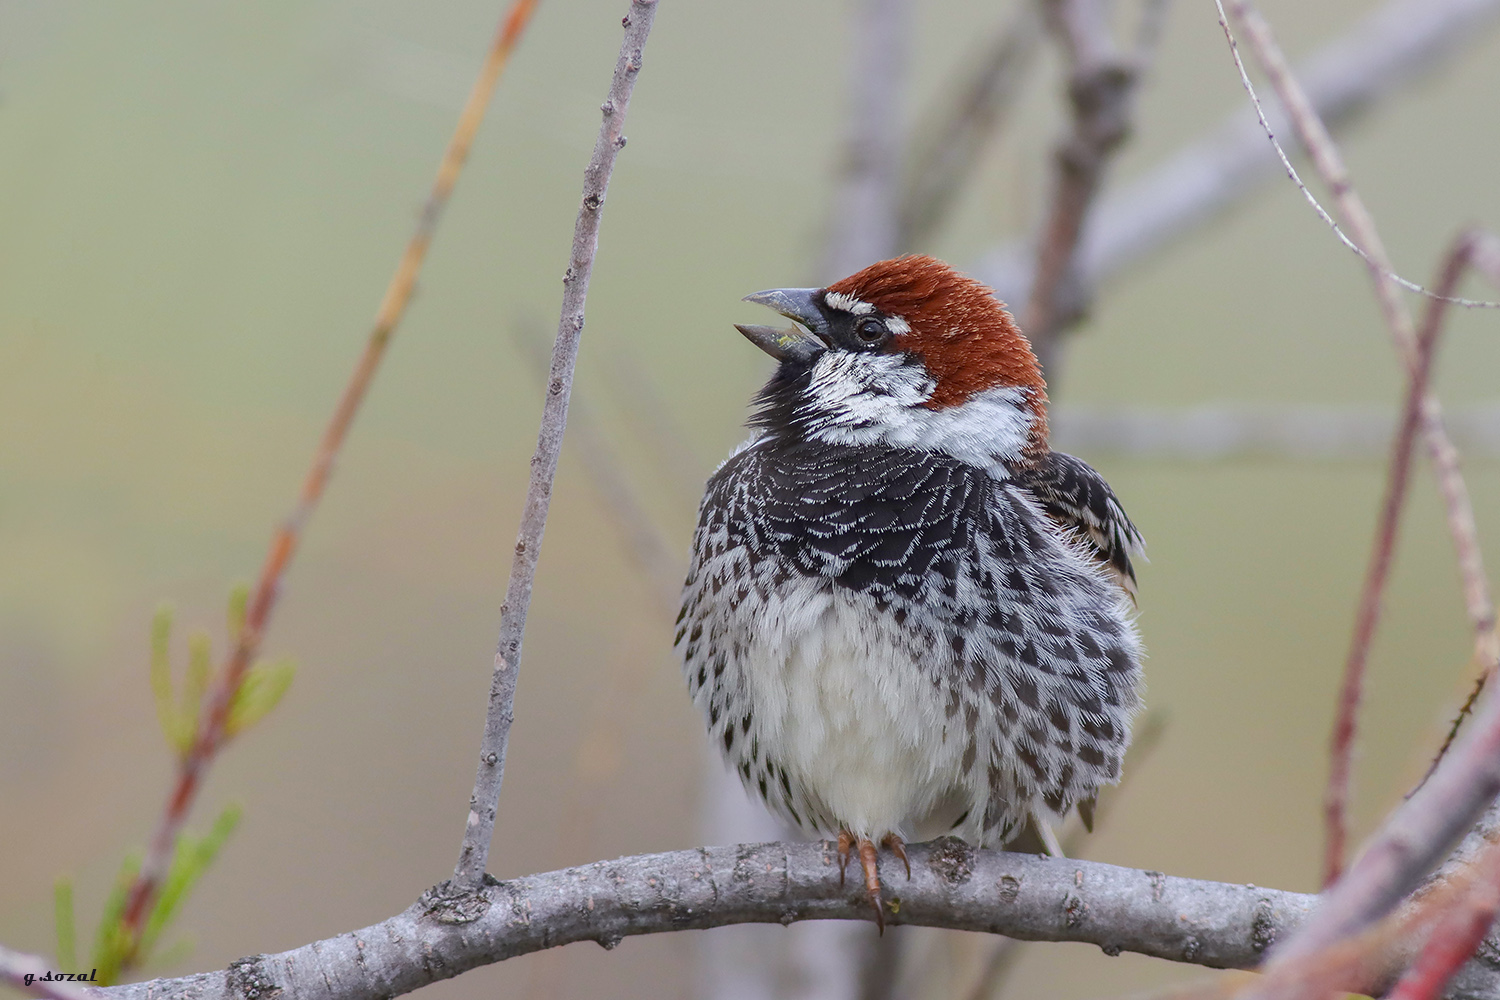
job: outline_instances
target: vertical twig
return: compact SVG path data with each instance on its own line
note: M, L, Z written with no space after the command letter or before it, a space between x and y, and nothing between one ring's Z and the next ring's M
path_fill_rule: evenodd
M1043 0L1044 21L1065 57L1069 72L1068 93L1072 109L1072 127L1055 151L1053 191L1036 253L1034 274L1021 325L1048 372L1052 366L1055 333L1070 312L1063 301L1073 294L1073 261L1086 218L1114 152L1129 135L1138 70L1135 60L1120 53L1113 39L1107 0Z
M662 623L670 623L678 611L685 569L646 510L616 454L603 435L598 419L582 393L574 392L570 401L568 416L569 441L606 514L624 544L625 554L644 579L648 596ZM636 716L632 708L644 682L645 663L655 670L661 664L649 659L607 667L595 688L583 729L583 737L574 753L573 779L568 785L563 810L561 851L568 857L583 856L604 798L600 789L618 774L625 738L623 720ZM514 324L515 342L542 386L547 385L550 365L549 333L526 321ZM542 997L557 995L556 979L561 969L558 953L550 952L533 966L529 994ZM618 348L610 359L611 381L627 379L633 374L644 379L645 373L614 370L626 357ZM658 442L665 451L673 442Z
M821 272L829 282L893 254L897 245L897 213L901 139L901 99L906 80L909 11L907 0L862 0L852 20L854 38L847 48L851 61L849 131L845 140L840 180L833 195L826 250Z
M1269 26L1248 0L1228 0L1229 9L1272 83L1316 169L1332 193L1349 236L1345 237L1359 254L1371 276L1381 312L1409 378L1416 378L1420 367L1419 347L1412 319L1400 295L1400 285L1371 216L1354 187L1342 157L1274 39ZM1422 393L1419 411L1421 427L1444 503L1464 588L1466 609L1477 635L1494 631L1493 605L1482 561L1470 497L1459 467L1458 455L1444 427L1440 405L1431 393ZM1235 40L1221 0L1217 0L1223 29L1243 75ZM1345 836L1330 826L1330 840ZM1257 100L1256 104L1263 126L1266 120ZM1493 665L1492 650L1486 649L1488 663ZM1336 872L1338 864L1328 863L1326 869ZM1338 825L1345 825L1340 812Z
M1331 884L1341 872L1347 841L1347 812L1353 748L1365 669L1372 640L1382 611L1382 599L1391 566L1401 515L1410 482L1411 460L1421 420L1421 403L1426 394L1447 304L1469 264L1481 235L1469 230L1457 238L1445 258L1434 288L1442 298L1432 300L1417 340L1417 364L1410 377L1390 457L1385 494L1355 622L1354 632L1345 664L1337 713L1331 740L1329 777L1324 802L1326 829L1324 885Z
M515 0L501 23L450 140L415 229L382 300L365 347L318 446L294 510L273 535L240 635L231 638L235 645L206 702L191 751L182 759L176 780L140 870L131 887L122 921L132 941L136 941L170 862L176 841L201 785L206 770L225 741L224 727L235 695L256 658L280 589L280 582L298 546L301 532L319 503L347 433L404 312L444 208L460 174L502 70L531 17L537 0Z
M642 63L643 50L656 12L656 0L633 0L623 22L624 36L608 96L602 106L603 121L584 179L582 199L575 226L570 263L564 275L564 293L536 450L531 462L530 481L501 619L486 719L467 824L454 879L461 885L473 886L483 880L502 783L525 625L564 430L605 196L618 153L626 141L621 129Z
M1475 658L1479 671L1469 695L1455 717L1445 738L1428 771L1428 777L1451 747L1463 722L1470 714L1489 680L1500 667L1500 635L1497 631L1492 608L1487 603L1487 595L1479 585L1485 581L1481 566L1477 572L1471 567L1463 573L1466 606L1475 635ZM1485 275L1493 285L1500 288L1500 238L1491 232L1470 232L1471 241L1465 251L1465 262ZM1446 308L1453 300L1450 295L1444 294L1430 302L1427 323L1434 326L1440 324Z

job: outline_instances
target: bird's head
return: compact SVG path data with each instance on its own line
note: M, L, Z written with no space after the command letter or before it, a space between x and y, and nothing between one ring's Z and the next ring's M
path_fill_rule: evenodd
M807 332L760 326L736 327L749 339L782 363L760 397L761 410L753 422L769 431L848 445L883 445L943 452L1003 475L1009 467L1034 461L1047 449L1046 386L1034 353L1009 313L989 288L931 256L910 256L882 261L822 289L775 289L746 296L746 301L762 304L799 323Z

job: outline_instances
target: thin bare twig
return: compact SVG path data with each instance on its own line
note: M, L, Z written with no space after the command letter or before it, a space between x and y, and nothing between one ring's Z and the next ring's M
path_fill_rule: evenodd
M1247 0L1228 0L1236 25L1243 31L1287 111L1320 176L1332 192L1343 221L1358 246L1373 281L1379 306L1400 358L1412 380L1418 378L1421 364L1417 335L1374 221L1352 183L1337 147L1287 63L1266 22ZM1424 391L1420 397L1420 419L1444 505L1463 580L1467 609L1477 632L1494 629L1494 612L1480 554L1471 501L1459 467L1458 456L1444 427L1440 405L1432 394ZM1221 1L1217 0L1221 15L1220 22L1239 66L1238 49ZM1330 826L1329 840L1342 840L1344 834ZM1342 828L1342 813L1335 818ZM1336 862L1327 866L1336 872Z
M1340 698L1331 740L1329 775L1324 803L1326 830L1324 885L1332 884L1341 871L1346 850L1348 801L1354 741L1368 655L1382 609L1382 600L1394 553L1401 515L1410 483L1411 462L1420 422L1422 398L1426 395L1446 307L1482 236L1474 231L1462 232L1446 256L1435 286L1439 296L1432 300L1417 341L1417 364L1409 379L1398 430L1392 445L1384 499L1344 669ZM1493 639L1493 627L1483 633Z
M25 993L48 1000L99 1000L99 995L95 990L67 982L61 982L51 978L60 972L78 971L53 969L41 957L11 950L0 945L0 982L4 982Z
M1488 595L1474 582L1483 583L1482 569L1470 568L1464 575L1466 587L1465 599L1475 636L1474 655L1478 670L1473 689L1461 707L1428 771L1428 776L1449 750L1463 721L1469 716L1488 680L1500 665L1500 636L1496 632L1493 610L1487 607ZM1500 287L1500 239L1490 233L1472 230L1462 235L1452 249L1439 279L1439 290L1455 291L1465 269L1471 267L1486 275L1492 284ZM1438 337L1450 297L1441 296L1430 301L1422 335L1424 339Z
M1043 0L1044 21L1064 54L1069 73L1068 92L1072 108L1072 128L1054 152L1055 178L1048 212L1037 248L1032 284L1021 324L1046 369L1052 361L1054 337L1062 318L1061 301L1068 294L1067 283L1074 280L1073 262L1083 226L1113 154L1129 135L1139 68L1135 59L1119 52L1112 35L1109 4L1103 0Z
M1273 952L1267 975L1249 994L1258 997L1319 996L1320 985L1298 978L1299 963L1360 933L1395 907L1443 857L1500 794L1500 699L1489 697L1472 726L1426 783L1391 814L1358 860L1324 894L1309 923ZM1423 389L1421 347L1373 220L1353 187L1338 150L1289 67L1268 26L1248 0L1229 0L1229 9L1274 86L1316 168L1333 193L1344 224L1358 246L1374 282L1383 317L1415 389L1416 405L1448 511L1448 523L1457 548L1471 618L1493 624L1468 495L1435 398ZM1220 2L1221 24L1239 63L1234 37Z
M938 228L976 167L986 145L1004 125L1037 54L1040 25L1033 3L1022 3L971 67L966 67L965 78L946 99L948 107L918 116L918 122L935 122L912 137L904 184L897 211L896 246L902 250L916 249Z
M338 454L404 312L443 211L460 174L502 70L530 20L537 0L516 0L502 20L450 140L418 222L382 300L365 347L318 446L294 510L273 535L239 635L231 638L235 645L206 702L191 750L181 760L177 777L143 863L131 887L122 919L130 940L136 942L170 862L175 845L210 764L225 742L225 724L236 693L255 661L285 574L300 542L301 533L321 500Z
M1286 172L1318 216L1334 233L1343 244L1389 281L1410 291L1432 298L1441 297L1436 293L1395 273L1383 248L1376 242L1368 250L1346 234L1306 185L1277 138L1238 52L1238 47L1226 21L1222 0L1217 0L1220 16L1237 70L1255 109L1261 126ZM1290 107L1292 118L1305 144L1311 134L1315 144L1309 147L1316 167L1342 202L1341 188L1348 183L1347 172L1335 148L1330 156L1331 139L1321 121L1314 125L1307 121L1307 115L1316 115L1311 101L1303 95L1303 108ZM1373 236L1373 219L1361 210L1349 219L1351 228ZM1500 302L1440 296L1450 303L1472 308L1500 308ZM1267 64L1267 71L1274 78L1291 74L1283 56L1276 56L1282 65ZM1258 17L1253 8L1241 8L1230 0L1237 17ZM1285 103L1289 96L1278 83L1278 93ZM1349 213L1349 203L1345 200L1340 210ZM1260 29L1251 24L1248 29L1254 34ZM1258 40L1258 54L1263 51Z
M863 0L851 21L853 29L849 118L840 174L833 196L822 273L829 282L891 255L897 250L897 211L902 129L901 100L906 78L907 51L910 37L908 0Z
M1091 214L1076 254L1076 293L1062 302L1065 326L1075 323L1084 315L1095 290L1173 244L1193 234L1284 173L1251 107L1237 108L1201 138L1188 143L1139 178L1106 195ZM1315 51L1298 69L1298 75L1319 114L1330 127L1343 128L1432 72L1459 49L1486 37L1500 19L1500 0L1391 0ZM1034 247L1018 240L996 247L977 262L974 273L995 288L1003 300L1023 302L1034 274ZM1278 133L1286 126L1286 115L1271 107L1267 118Z
M584 320L588 287L597 248L602 209L616 158L626 142L622 130L631 95L642 64L642 55L656 12L656 0L633 0L623 21L624 35L609 93L602 107L603 121L585 176L581 205L575 225L570 262L564 277L564 293L536 450L531 463L531 476L501 619L484 731L463 844L455 870L455 882L468 888L483 883L503 777L525 624L565 426L575 366Z

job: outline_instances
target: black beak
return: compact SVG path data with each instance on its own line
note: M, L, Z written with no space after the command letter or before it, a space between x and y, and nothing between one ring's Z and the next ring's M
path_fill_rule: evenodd
M809 335L795 328L783 330L768 326L736 324L736 328L754 344L778 360L809 361L826 346L827 322L822 313L816 297L820 289L789 288L758 292L745 297L744 301L765 305L786 317L804 325L814 336Z

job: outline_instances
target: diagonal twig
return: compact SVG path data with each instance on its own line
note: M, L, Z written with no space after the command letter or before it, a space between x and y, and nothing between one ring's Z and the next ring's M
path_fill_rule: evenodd
M1055 149L1053 190L1035 255L1033 277L1021 324L1046 370L1052 365L1054 339L1063 319L1062 301L1070 292L1069 284L1075 280L1074 259L1084 224L1114 153L1129 135L1136 88L1140 75L1137 58L1120 52L1113 39L1107 0L1043 0L1044 21L1064 55L1069 74L1068 93L1072 109L1071 130Z
M1475 659L1479 670L1472 691L1457 714L1429 770L1436 767L1451 746L1463 722L1471 713L1487 682L1500 666L1500 637L1484 585L1482 569L1476 573L1472 568L1464 574L1466 604L1475 634ZM1474 232L1469 235L1473 238L1455 248L1449 262L1453 270L1453 291L1465 266L1470 266L1484 274L1493 286L1500 287L1500 237L1488 232ZM1447 304L1454 300L1442 295L1430 303L1427 324L1435 330L1440 327ZM1443 292L1442 282L1449 278L1446 270L1437 290ZM1463 261L1457 260L1461 252Z
M1390 911L1443 857L1500 793L1500 698L1485 701L1469 733L1461 738L1425 784L1391 814L1355 864L1326 891L1317 910L1302 929L1275 951L1266 977L1250 994L1258 997L1316 995L1317 987L1298 982L1289 971L1305 958L1353 936ZM1371 216L1352 186L1338 150L1288 66L1267 25L1247 0L1228 0L1237 28L1244 34L1279 95L1320 175L1332 190L1344 225L1358 245L1374 282L1381 311L1409 376L1415 381L1421 373L1418 338ZM1444 497L1476 632L1485 621L1493 623L1467 492L1435 398L1419 388L1417 409ZM1221 5L1221 23L1233 49L1235 39ZM1330 836L1343 836L1342 828L1330 830Z
M1075 323L1083 316L1095 289L1201 229L1284 173L1266 140L1253 108L1236 109L1202 137L1191 141L1136 180L1129 181L1101 200L1081 237L1075 264L1078 277L1075 294L1062 300L1064 325ZM1297 75L1325 123L1334 128L1343 128L1430 74L1463 47L1485 38L1500 20L1500 0L1391 0L1321 47L1298 66ZM974 273L1010 302L1023 301L1034 274L1034 248L1019 241L997 246L977 262ZM1286 117L1273 107L1267 117L1278 132L1285 126Z
M286 571L298 547L302 531L320 501L342 445L404 312L445 206L461 172L500 75L530 19L537 0L515 0L501 22L442 159L432 187L417 224L383 298L364 349L319 444L292 513L274 533L239 635L231 638L235 645L205 704L190 751L182 759L175 782L141 868L131 886L122 919L131 941L136 941L166 872L178 837L212 760L225 742L225 726L234 697L257 655Z
M1249 95L1259 122L1285 172L1318 216L1334 233L1339 241L1371 267L1381 272L1385 280L1412 292L1471 308L1500 308L1500 302L1440 296L1427 288L1401 276L1391 269L1390 261L1374 232L1373 220L1355 198L1352 202L1342 198L1343 188L1349 184L1347 171L1322 122L1309 121L1308 116L1317 114L1309 97L1277 87L1283 101L1300 101L1303 106L1292 108L1292 120L1304 142L1312 140L1310 148L1316 167L1341 201L1341 209L1350 217L1350 227L1375 239L1368 250L1352 239L1322 205L1304 182L1277 138L1238 52L1238 47L1227 26L1222 5L1219 1L1220 23L1225 29L1231 52L1243 86ZM1274 78L1290 75L1290 69L1277 49L1267 64L1268 73ZM1252 7L1235 13L1248 19L1251 33L1269 29L1263 22L1258 26L1253 23L1257 15Z
M1317 984L1300 980L1309 959L1329 949L1342 946L1392 912L1438 864L1500 794L1500 698L1486 698L1467 733L1463 734L1429 780L1387 818L1379 831L1347 871L1319 897L1317 908L1297 931L1276 945L1266 967L1266 975L1244 998L1290 1000L1321 995Z
M604 438L596 415L585 399L575 394L568 407L571 438L600 502L625 544L626 553L644 576L652 603L668 622L676 614L681 597L685 566L674 554L644 506L640 495L632 486L618 457ZM515 343L544 385L549 374L550 355L530 323L515 324Z
M985 146L1006 121L1037 53L1040 24L1033 3L1023 3L988 45L980 58L969 69L948 109L920 116L918 121L935 122L912 137L904 183L897 210L896 246L902 250L917 248L937 229L978 164Z
M564 277L564 293L536 450L531 462L530 481L501 619L485 724L464 838L453 878L466 887L483 883L503 777L525 624L565 426L575 366L584 321L587 293L598 243L602 209L615 162L626 141L622 129L631 96L642 65L642 55L656 12L656 0L633 0L623 22L624 36L607 98L601 107L603 120L585 176L581 204L575 225L570 262Z
M1325 857L1325 884L1333 882L1341 869L1345 852L1346 818L1354 740L1368 654L1382 610L1382 598L1392 562L1401 515L1410 482L1411 461L1420 424L1422 400L1427 393L1434 358L1448 302L1486 235L1468 230L1456 239L1442 266L1434 288L1438 296L1431 301L1418 337L1416 366L1409 379L1398 430L1393 441L1384 498L1342 680L1339 704L1331 741L1331 762L1324 806L1328 834ZM1484 662L1492 662L1495 651L1482 645L1494 641L1493 624L1475 637Z
M1268 25L1247 0L1229 0L1229 8L1268 76L1322 179L1331 191L1343 221L1371 276L1381 313L1409 378L1417 378L1420 363L1417 335L1388 256L1369 211L1354 188L1342 157L1275 41ZM1464 586L1466 607L1477 634L1494 629L1494 613L1480 553L1471 500L1459 467L1458 455L1444 427L1440 405L1430 392L1422 393L1420 405L1421 427L1444 503ZM1343 851L1345 819L1341 809L1329 824L1329 863L1325 875L1335 877ZM1238 65L1239 55L1221 0L1217 0L1221 15L1220 21ZM1336 805L1341 796L1329 795L1329 801Z

